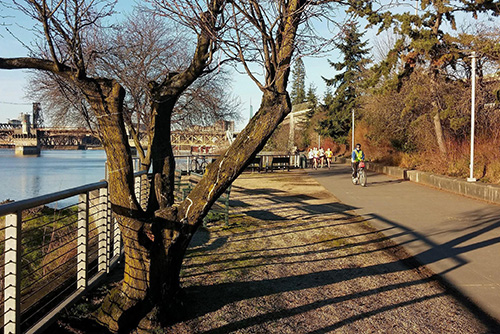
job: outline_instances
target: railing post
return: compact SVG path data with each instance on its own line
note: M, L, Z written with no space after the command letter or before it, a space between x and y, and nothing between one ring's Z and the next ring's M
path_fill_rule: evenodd
M114 240L114 234L112 230L112 217L111 202L109 198L109 192L107 187L106 189L106 198L105 196L106 204L106 216L105 220L106 230L106 272L109 273L111 267L112 251L113 244Z
M225 198L225 219L224 217L225 222L225 226L228 227L229 225L229 200L231 188L231 186L229 186L225 193L226 197Z
M112 235L112 242L110 246L111 248L112 246L113 257L120 256L121 254L121 232L118 220L114 217L113 216L112 212L111 203L108 195L108 201L107 199L108 205L108 218L110 226L110 232Z
M134 193L135 197L139 199L139 204L140 202L141 188L141 184L140 179L134 176Z
M145 210L147 207L148 200L147 191L149 187L148 176L147 174L144 174L140 176L141 187L140 196L140 203L141 207Z
M4 257L5 261L4 284L4 333L16 334L21 333L20 326L20 313L21 315L20 302L21 268L21 238L22 216L22 211L19 211L15 214L6 215L5 242L5 252Z
M79 195L78 211L77 240L77 289L86 289L88 281L87 277L88 259L88 230L89 208L89 197L88 193L84 193Z
M113 244L113 256L120 256L121 252L121 234L119 225L117 220L113 217L111 217L112 221Z
M97 228L98 234L98 271L102 271L109 272L109 262L108 239L108 226L107 222L108 218L108 188L100 188L100 211L101 213Z

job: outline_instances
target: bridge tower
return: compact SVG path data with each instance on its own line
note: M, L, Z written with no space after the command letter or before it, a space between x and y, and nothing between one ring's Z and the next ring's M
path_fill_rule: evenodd
M40 103L34 101L32 110L33 120L33 128L36 129L41 128L43 125L42 111Z
M15 130L12 140L15 146L15 155L40 155L40 145L38 137L36 131L37 130L33 131L30 120L30 114L21 114L22 122L22 127L20 133Z

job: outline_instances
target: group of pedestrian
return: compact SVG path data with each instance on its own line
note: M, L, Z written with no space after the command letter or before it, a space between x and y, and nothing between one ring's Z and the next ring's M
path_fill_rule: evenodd
M321 146L320 148L314 147L313 149L309 149L308 154L308 159L310 160L312 168L317 169L318 167L323 168L326 162L327 167L330 169L333 155L333 153L330 148L327 148L326 152Z

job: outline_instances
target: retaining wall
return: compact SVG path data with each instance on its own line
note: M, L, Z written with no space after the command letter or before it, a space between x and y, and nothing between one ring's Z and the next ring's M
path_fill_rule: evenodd
M487 201L493 203L500 204L500 186L496 185L486 184L478 182L468 182L464 179L459 179L445 176L437 175L425 172L414 170L409 170L397 167L389 166L385 166L380 164L369 162L368 164L368 170L393 176L402 179L431 186L440 189L460 194L465 196Z

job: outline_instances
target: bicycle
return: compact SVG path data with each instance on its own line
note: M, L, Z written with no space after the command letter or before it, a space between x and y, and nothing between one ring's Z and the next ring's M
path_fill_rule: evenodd
M357 170L357 177L352 177L352 181L354 185L360 184L362 187L366 187L367 182L367 178L365 169L365 165L364 161L360 161L362 162L359 162Z

